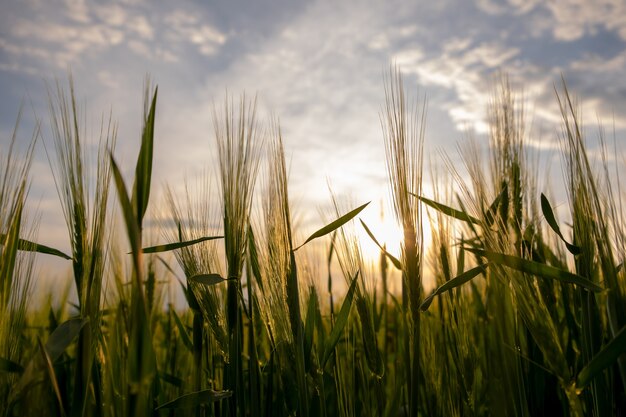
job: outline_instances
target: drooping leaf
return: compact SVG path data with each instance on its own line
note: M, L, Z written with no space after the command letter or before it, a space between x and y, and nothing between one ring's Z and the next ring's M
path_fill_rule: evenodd
M386 250L377 240L369 228L363 221L362 219L359 219L366 232L368 235L373 241L390 260L392 263L398 270L402 270L402 265L400 261Z
M568 250L574 255L579 255L581 252L581 248L568 242L567 242L562 233L554 215L552 208L546 196L542 192L541 197L541 207L545 218L549 225L552 229L560 238L565 244Z
M559 268L518 257L475 248L464 248L467 250L485 258L494 263L505 266L529 274L545 278L578 285L590 291L599 292L603 291L603 288L589 280L581 276Z
M221 400L232 396L232 391L223 390L219 391L208 389L206 390L198 391L183 395L173 400L159 406L154 410L167 409L180 409L193 408L205 404Z
M307 238L306 241L296 248L294 251L298 250L300 248L312 240L323 236L334 231L342 226L352 219L362 211L371 202L369 202L362 205L340 217L317 231Z
M89 319L74 318L66 321L57 327L50 335L45 346L47 352L52 362L56 361L78 335L83 327L88 323Z
M17 244L19 250L35 252L57 256L67 260L71 260L73 258L68 255L57 249L44 245L40 244L24 239L19 238ZM6 238L6 234L0 234L0 242L4 243Z
M626 326L621 329L609 343L600 350L580 372L577 378L576 383L577 388L584 388L596 376L605 369L615 363L620 356L626 352Z
M223 238L223 236L213 236L209 237L204 237L188 241L172 243L143 248L142 251L144 253L157 253L170 251L190 246L206 241L214 240Z
M476 224L480 224L480 221L476 218L463 211L455 209L440 203L438 203L425 197L410 193L412 195L429 206L449 216L465 222Z
M452 289L460 286L474 278L480 274L485 272L487 267L490 264L485 263L462 273L456 277L451 279L439 287L429 295L429 296L425 298L420 307L421 311L426 311L429 307L433 301L434 297Z
M323 369L335 348L342 334L344 328L348 321L349 316L356 288L359 272L357 272L350 285L349 288L336 319L335 323L331 331L329 336L326 340L326 344L320 367Z
M194 282L209 286L218 284L224 282L229 281L218 274L211 273L209 274L201 274L190 277L188 280Z

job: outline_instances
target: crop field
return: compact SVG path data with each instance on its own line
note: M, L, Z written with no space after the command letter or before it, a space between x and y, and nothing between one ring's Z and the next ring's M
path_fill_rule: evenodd
M67 253L37 243L39 226L26 211L30 185L38 180L29 175L39 129L25 149L23 137L2 138L0 158L0 416L304 416L626 416L626 216L619 179L621 157L602 136L601 145L589 151L576 101L562 81L553 96L561 111L560 147L566 202L557 208L554 191L545 189L529 148L522 104L502 75L491 100L487 151L468 139L461 147L465 172L449 163L448 185L435 187L434 195L424 195L426 105L409 99L399 71L392 68L383 81L385 97L380 116L393 213L403 235L400 256L394 257L359 214L371 208L365 200L349 206L333 195L333 211L307 239L296 233L288 191L288 171L279 121L259 118L255 100L227 98L214 107L212 141L219 159L214 177L164 191L165 203L151 199L155 121L158 116L158 89L147 84L140 147L132 178L123 178L115 154L116 124L107 120L101 126L96 157L87 157L86 141L71 79L68 90L58 86L50 91L50 140L46 147L72 249ZM70 264L76 298L61 294L61 301L34 304L35 258L62 257ZM166 214L156 246L147 245L147 209L156 202ZM367 266L358 232L377 244L381 256L375 267ZM184 292L184 306L175 308L166 294L174 286ZM314 244L325 249L317 258L305 256ZM345 292L332 287L345 281ZM423 231L429 220L433 227L429 234ZM325 279L311 279L313 269ZM311 268L310 259L321 259Z

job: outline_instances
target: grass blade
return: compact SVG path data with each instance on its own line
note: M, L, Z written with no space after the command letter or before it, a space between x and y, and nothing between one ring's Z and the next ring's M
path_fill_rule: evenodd
M549 225L552 229L561 239L565 244L568 250L574 255L579 255L581 252L581 248L566 241L562 233L554 215L552 208L546 196L542 192L541 197L541 207L545 218Z
M465 222L476 224L480 224L479 220L463 211L455 209L445 205L436 202L425 197L421 196L412 193L408 193L417 198L424 203L429 206L449 216Z
M46 350L49 355L52 362L56 361L78 335L80 331L87 323L88 319L75 318L66 321L57 327L50 335L45 346Z
M205 390L199 391L183 395L173 400L159 406L154 410L167 409L180 409L193 408L205 404L221 400L232 396L232 391L222 390L224 391L216 391L209 389Z
M494 221L500 205L504 198L508 197L508 187L505 182L502 190L490 206L487 211L484 215L485 222L488 226L492 225Z
M434 297L452 289L460 286L486 271L486 267L490 264L486 263L473 268L467 271L462 273L456 277L451 279L439 287L428 296L424 300L420 306L421 311L426 311L429 307L433 301Z
M344 328L348 321L354 295L356 288L359 272L357 272L351 283L340 310L338 314L334 325L329 336L326 340L326 344L321 363L322 370L330 357L342 334Z
M294 252L312 240L323 236L334 231L339 228L352 219L362 211L370 202L369 202L362 205L340 217L327 225L323 227L314 233L303 243L294 250Z
M57 377L56 376L51 358L46 349L39 338L37 338L38 344L45 366L47 372L52 386L57 400L61 415L65 417L66 413L63 405L63 401Z
M625 325L604 348L593 357L590 361L580 372L577 378L576 383L577 388L581 389L587 386L591 381L596 376L605 369L615 363L622 354L626 352L626 327Z
M187 280L208 286L215 285L229 280L224 278L217 274L212 273L210 274L203 274L192 276Z
M492 262L501 265L529 274L559 281L578 285L588 290L595 292L599 292L604 291L602 287L579 275L549 265L543 264L515 256L474 248L464 248L467 250L478 255L486 258Z
M19 238L17 244L19 250L26 251L35 252L57 256L67 260L71 260L73 258L59 250L40 244L24 239ZM0 234L0 242L5 242L6 238L6 234Z
M402 270L402 265L400 261L386 250L377 240L369 228L363 221L362 219L359 219L366 232L368 235L373 241L390 260L393 264L398 270Z
M151 180L153 153L154 131L155 116L158 88L155 89L150 109L145 121L142 137L142 142L137 162L135 176L135 183L133 189L133 207L136 208L137 219L137 223L141 224L146 211L149 199Z
M305 367L308 372L310 370L311 362L311 353L313 344L315 324L317 315L316 312L319 308L317 296L317 293L314 286L311 286L309 298L307 304L307 309L306 320L304 328L304 345Z
M183 242L177 242L168 244L158 245L150 247L143 248L142 251L144 253L157 253L170 251L183 248L197 244L206 241L220 239L224 236L211 236L209 237L204 237L196 239Z
M114 179L118 193L119 199L127 230L127 234L131 247L131 253L136 254L133 258L134 266L139 280L139 275L140 267L138 257L136 255L140 252L141 246L141 239L139 227L134 216L132 207L123 178L112 154L110 154L111 166Z

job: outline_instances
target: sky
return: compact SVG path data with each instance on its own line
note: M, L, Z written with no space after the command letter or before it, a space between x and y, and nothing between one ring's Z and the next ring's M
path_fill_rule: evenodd
M579 97L586 125L592 128L600 121L620 143L626 130L626 3L622 0L556 0L326 1L192 1L134 0L118 1L0 0L0 132L3 148L12 134L20 105L24 108L18 136L22 141L30 140L35 120L42 120L42 142L50 143L48 92L57 80L65 86L71 70L88 133L96 138L102 117L111 113L119 128L116 155L129 179L139 145L144 80L147 74L159 86L154 167L155 203L165 183L177 189L184 179L215 168L215 146L211 116L214 103L221 103L226 94L257 96L262 118L279 117L288 160L291 197L304 231L321 225L320 215L330 204L329 182L337 195L347 197L356 204L373 201L364 217L374 224L389 194L379 113L384 102L383 76L394 63L404 74L405 85L415 99L428 101L425 141L425 159L437 165L445 152L454 165L460 161L459 145L470 136L486 141L486 113L497 73L507 73L515 89L523 93L531 134L528 141L549 164L558 149L558 110L554 90L564 75L570 90ZM48 162L40 145L32 169L33 185L29 196L41 219L38 241L64 249L70 248ZM372 229L384 234L384 226L373 224Z

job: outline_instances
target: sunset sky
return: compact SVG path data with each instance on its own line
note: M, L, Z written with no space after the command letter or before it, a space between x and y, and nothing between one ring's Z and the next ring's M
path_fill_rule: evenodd
M280 117L290 169L291 196L305 228L322 224L318 213L330 204L328 182L339 196L349 196L355 204L373 200L366 218L377 219L381 200L388 197L379 111L384 100L383 75L394 62L404 71L407 88L427 100L426 159L438 162L442 151L458 162L457 144L473 135L484 141L486 110L496 73L505 70L516 88L523 89L528 122L532 127L529 143L540 151L542 158L558 160L558 111L553 92L563 73L572 92L579 96L591 138L599 119L620 145L626 129L626 4L623 0L395 1L187 1L106 1L3 0L0 6L0 129L4 145L12 132L21 102L24 108L19 138L29 140L36 118L43 120L42 139L48 143L52 140L48 126L47 83L65 82L71 68L89 132L97 133L102 115L111 111L120 128L116 153L129 176L138 148L142 109L142 83L147 72L159 87L153 185L158 192L166 182L176 187L182 180L214 167L211 108L228 93L258 95L260 113ZM69 249L54 185L44 151L40 145L32 171L33 183L29 199L41 214L39 241ZM559 179L560 168L550 173Z

